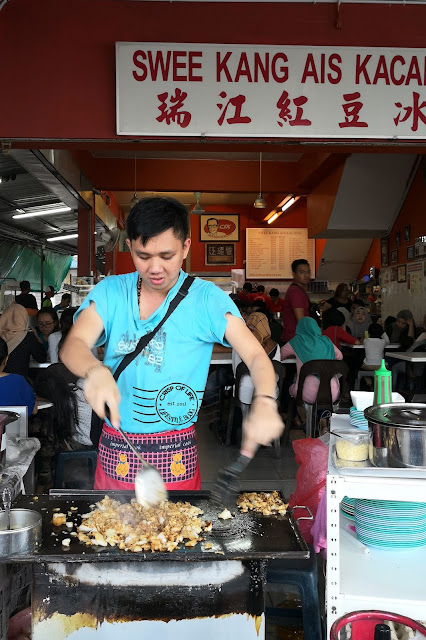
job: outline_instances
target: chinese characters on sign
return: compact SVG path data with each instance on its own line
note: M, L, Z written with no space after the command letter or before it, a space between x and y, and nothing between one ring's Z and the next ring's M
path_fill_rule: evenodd
M215 244L206 243L205 248L205 266L218 265L236 265L235 247L235 243L213 243Z
M133 43L116 43L117 92L117 132L123 135L266 136L365 138L426 138L426 49L390 49L342 47L289 47L240 45Z

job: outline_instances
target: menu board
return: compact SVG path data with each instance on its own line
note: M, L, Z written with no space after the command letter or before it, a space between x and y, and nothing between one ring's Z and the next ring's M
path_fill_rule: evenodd
M291 267L292 262L297 259L306 259L310 264L312 277L315 277L315 239L308 239L308 233L306 228L246 228L246 279L293 279Z

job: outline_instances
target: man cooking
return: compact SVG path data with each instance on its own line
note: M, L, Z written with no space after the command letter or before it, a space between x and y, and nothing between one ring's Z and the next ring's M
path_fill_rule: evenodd
M85 379L85 395L94 410L103 420L106 416L105 404L109 406L110 420L105 420L100 442L94 489L132 489L139 463L114 426L121 425L144 458L159 470L168 489L183 490L200 489L200 482L194 425L203 396L214 342L233 347L248 366L255 390L251 411L244 424L242 451L252 457L260 443L266 445L281 434L283 426L275 400L275 374L270 361L259 343L245 325L231 299L211 282L195 279L186 295L144 349L122 372L116 383L112 375L126 354L134 351L140 338L157 327L186 279L181 267L190 247L188 214L186 208L177 201L167 198L146 198L138 202L132 209L126 222L127 242L136 269L134 273L108 277L99 283L89 294L75 316L75 322L61 351L61 360L74 374ZM100 363L92 354L91 347L105 344L104 364Z

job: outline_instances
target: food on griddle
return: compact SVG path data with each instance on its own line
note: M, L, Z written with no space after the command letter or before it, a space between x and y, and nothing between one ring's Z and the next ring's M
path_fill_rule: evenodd
M78 539L87 545L116 546L121 549L135 552L146 551L174 551L182 542L188 547L194 546L202 539L201 534L205 531L211 529L211 522L205 522L199 517L203 511L187 502L179 502L175 503L166 501L156 508L149 508L143 507L134 500L129 503L123 504L106 496L88 516L84 519L84 523L78 529Z
M262 513L264 515L269 515L278 514L285 515L289 504L284 503L278 491L274 491L272 492L246 492L241 494L237 500L237 504L241 511L241 512L246 513L249 511L254 511Z
M226 508L219 514L218 513L218 518L225 520L231 519L233 517L231 512Z
M60 526L66 523L66 517L65 513L57 512L53 514L52 519L52 524L55 526Z
M71 546L70 545L71 540L70 538L66 538L62 540L62 546L67 547Z

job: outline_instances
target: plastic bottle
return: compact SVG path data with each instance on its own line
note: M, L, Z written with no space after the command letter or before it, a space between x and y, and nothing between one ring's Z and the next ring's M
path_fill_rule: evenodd
M378 405L392 402L392 377L391 372L386 368L384 359L382 359L380 368L375 371L374 380L374 397L373 404Z

